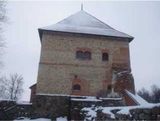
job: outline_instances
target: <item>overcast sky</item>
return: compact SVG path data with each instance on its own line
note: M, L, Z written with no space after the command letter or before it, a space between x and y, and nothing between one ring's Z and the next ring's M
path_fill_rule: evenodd
M126 33L136 38L130 43L130 50L132 71L135 81L135 85L137 90L143 87L148 88L153 84L160 86L160 22L160 2L101 2L96 2L83 1L84 6L84 10L116 29ZM22 74L24 78L24 87L25 91L23 95L23 100L29 100L30 92L29 87L37 81L38 66L40 54L40 47L41 47L38 33L37 28L51 25L80 10L81 1L75 2L58 2L44 1L38 2L34 1L26 2L20 2L8 2L7 8L9 20L8 25L5 26L4 36L7 44L7 48L5 49L5 53L3 57L4 67L1 74L7 75L11 73L15 73Z

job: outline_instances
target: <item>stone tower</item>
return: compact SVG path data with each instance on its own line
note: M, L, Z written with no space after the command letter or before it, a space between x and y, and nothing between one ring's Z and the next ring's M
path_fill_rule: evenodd
M119 80L118 86L116 81L113 86L113 72L116 72L116 74L126 72L130 73L131 71L130 65L129 44L133 39L133 37L119 31L118 31L89 14L83 10L78 12L53 25L39 29L39 33L41 42L41 54L39 66L36 94L41 94L69 95L90 96L97 96L100 92L110 90L114 86L116 92L121 92L126 89L134 93L134 81L130 80L126 82L119 83L125 80Z
M37 83L31 86L31 101L35 110L35 112L38 116L49 117L67 116L71 118L68 119L76 119L72 117L77 117L75 114L75 110L78 109L80 110L83 106L87 105L116 106L133 105L137 105L138 103L131 95L131 93L135 93L134 82L131 72L130 61L129 48L129 44L133 39L133 37L121 32L114 29L108 25L89 14L82 10L76 13L53 25L39 29L39 32L41 44L41 54L40 58L38 76ZM88 98L92 98L91 100ZM81 108L77 108L80 106Z

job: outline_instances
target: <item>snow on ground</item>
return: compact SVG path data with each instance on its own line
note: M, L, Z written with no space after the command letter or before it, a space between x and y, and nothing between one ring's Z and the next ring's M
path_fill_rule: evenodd
M59 117L55 119L57 120L55 121L67 121L67 117Z
M122 100L122 98L100 98L98 99L105 100Z
M80 99L76 98L73 98L70 100L75 101L92 101L90 102L94 101L92 102L103 101L95 98L97 97L87 96L84 98L78 98Z
M116 109L121 110L116 113L121 114L123 114L130 115L130 114L129 110L134 109L147 108L148 109L158 106L160 106L160 103L156 104L152 104L148 103L145 107L145 105L132 106L128 106L114 107L102 107L92 108L94 107L83 108L82 111L87 111L87 117L90 117L86 119L88 119L95 118L97 115L97 110L102 110L103 113L108 114L109 114L111 118L115 118L114 113L113 115L112 110L118 110Z
M25 119L17 120L13 120L16 121L51 121L51 119L41 118L35 119L23 118ZM62 121L63 121L63 120L62 119Z
M155 104L149 103L139 96L140 95L135 94L135 95L126 90L126 92L132 99L136 101L139 105L135 106L127 106L111 107L93 107L95 106L90 107L86 107L82 109L82 111L86 111L87 112L86 115L85 120L92 120L94 121L97 116L97 110L102 110L103 113L108 114L112 117L110 118L115 118L114 114L111 112L114 110L118 110L116 109L120 110L116 113L121 114L131 115L130 114L130 112L128 112L132 109L137 109L144 108L142 109L146 108L148 109L158 106L160 106L160 103ZM79 98L74 98L74 97L73 95L72 100L77 101L101 101L101 99L96 99L96 97L86 96L85 95L82 99L82 97L78 99ZM16 121L52 121L49 119L40 118L38 119L29 119L25 118L27 119L17 120L13 120ZM65 117L59 117L55 120L58 121L67 121L67 118ZM121 98L112 98L112 99L117 100L121 100ZM109 99L111 98L103 98L105 99Z
M115 107L101 107L103 113L104 113L108 114L108 112L111 112L109 114L112 113L111 111L117 109L118 109L121 110L116 113L123 114L128 114L129 115L130 114L129 110L134 109L143 109L141 108L145 109L149 109L157 106L160 106L160 103L154 104L149 103L146 105L142 104L144 105L133 106L129 106ZM112 114L111 115L112 117Z
M91 101L95 102L105 100L122 100L122 98L100 98L98 99L94 96L84 96L86 97L78 98L73 98L72 96L71 100L76 101L86 101L93 102Z
M31 105L33 104L27 101L17 101L16 103L19 105Z
M93 107L89 108L84 108L81 110L86 111L87 111L87 116L86 114L85 120L88 119L86 120L91 120L96 118L97 116L97 111L96 113L97 109L98 108L94 109Z
M108 114L109 114L111 118L115 118L114 114L110 111L113 109L110 109L114 107L112 107L104 108L104 109L101 107L103 113ZM116 107L116 109L117 109L117 108Z
M49 94L43 93L37 93L36 95L49 96L65 96L69 97L71 95L61 94L51 94L47 93Z
M21 119L20 120L18 119L13 121L51 121L51 119L42 118L34 119L25 118ZM56 117L56 121L67 121L67 117L58 117L57 119Z
M130 114L130 112L128 112L132 109L137 109L144 108L142 109L146 108L148 109L158 106L160 106L160 103L155 104L151 103L149 103L138 95L136 93L135 95L126 90L127 94L140 105L134 106L127 106L111 107L98 107L92 108L94 107L83 108L82 111L87 111L87 116L90 116L90 118L95 118L97 114L96 111L98 110L102 110L103 113L108 114L112 117L110 118L115 118L114 113L113 115L112 110L120 110L116 113L121 114L131 115Z

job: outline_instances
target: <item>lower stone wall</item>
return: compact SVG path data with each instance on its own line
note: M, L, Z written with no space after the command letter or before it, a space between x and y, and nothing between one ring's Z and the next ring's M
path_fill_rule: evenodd
M70 100L69 98L71 97L63 96L57 96L41 95L36 95L36 97L33 102L34 115L35 116L31 118L36 118L40 117L49 118L54 120L57 118L55 117L65 116L69 117L70 109Z
M33 111L32 104L27 103L23 104L19 104L14 101L8 100L3 100L5 101L0 101L0 120L12 120L17 118L18 117L31 117L33 113Z
M156 107L154 107L150 109L148 108L146 108L142 109L144 108L138 109L134 109L130 110L131 117L130 115L130 117L135 120L160 120L160 106ZM121 116L117 116L118 119L121 119Z
M81 118L80 114L80 110L85 107L89 107L93 105L96 106L122 106L124 105L123 102L122 98L121 98L117 100L113 99L114 100L110 99L106 100L107 99L99 99L95 98L96 101L88 101L85 100L86 98L84 97L76 97L66 96L44 95L36 95L35 99L33 101L33 107L34 113L32 118L40 118L38 117L50 118L54 120L58 117L65 116L67 116L69 120L70 119L75 120L79 120L83 118L83 117ZM76 99L76 101L74 100L71 99ZM81 100L83 100L84 98L84 101Z
M62 117L65 116L70 120L86 120L91 121L94 119L95 121L104 120L156 120L160 120L160 104L148 104L152 107L145 108L148 106L145 107L141 106L133 106L133 108L125 106L119 106L119 105L112 107L111 106L107 107L107 100L104 101L99 99L94 99L99 101L82 101L82 99L78 100L72 100L72 97L66 96L57 96L37 95L35 99L34 100L32 105L20 104L15 103L17 102L11 101L1 101L0 104L0 120L12 120L18 118L16 117L20 117L41 118L49 118L53 120L54 120L58 117ZM122 108L124 111L124 108L129 109L128 113L122 113ZM108 111L103 111L110 108L110 112L108 114ZM115 102L110 100L109 101L108 103ZM115 105L118 104L118 101L116 101ZM119 104L122 104L120 99ZM84 108L88 110L83 110Z

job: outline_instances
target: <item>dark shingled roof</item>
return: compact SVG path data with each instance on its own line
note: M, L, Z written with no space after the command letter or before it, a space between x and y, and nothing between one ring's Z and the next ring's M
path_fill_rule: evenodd
M127 38L128 42L129 41L133 40L133 37L129 35L119 31L111 27L103 22L99 20L93 16L82 10L72 15L57 23L53 25L45 27L39 29L40 34L40 38L42 35L41 35L43 31L50 31L59 32L76 33L84 34L95 35L111 37L126 38Z

